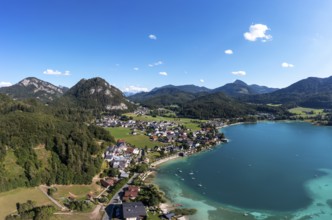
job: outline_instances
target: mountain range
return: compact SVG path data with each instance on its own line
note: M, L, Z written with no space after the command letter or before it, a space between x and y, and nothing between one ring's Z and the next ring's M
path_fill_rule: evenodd
M169 85L153 89L149 92L143 92L132 95L128 97L132 101L144 104L148 106L160 106L172 104L181 104L202 96L213 94L221 92L230 97L234 98L247 95L251 95L268 93L276 91L277 89L264 86L254 85L249 85L244 82L240 80L236 80L235 82L226 84L222 86L215 89L209 89L205 87L201 87L193 85L185 85L179 86Z
M29 77L24 79L12 86L0 88L0 93L6 94L12 98L19 99L35 98L43 102L50 103L54 102L63 103L74 103L79 106L86 109L97 109L102 111L117 110L125 111L133 108L134 106L131 101L151 107L166 106L175 104L181 106L185 106L188 102L196 103L205 100L216 100L215 96L220 98L219 93L223 93L232 100L241 103L247 103L266 104L270 103L279 104L296 105L308 107L327 108L332 108L332 76L327 78L310 77L299 81L283 89L270 88L265 86L253 85L249 85L242 81L238 80L214 89L210 89L193 85L183 85L179 86L169 85L153 89L149 92L143 92L132 95L126 98L119 89L111 85L103 79L98 77L90 79L82 79L70 89L56 86L48 82L43 81L34 77Z
M67 104L72 106L75 105L82 108L105 111L116 110L124 111L132 108L133 104L126 99L121 91L107 82L103 79L98 77L90 79L82 79L77 84L70 88L56 86L50 83L34 77L28 77L13 85L8 87L4 87L0 88L0 92L9 96L15 99L37 99L46 103L55 103L61 105Z
M332 76L325 78L310 77L306 79L301 80L287 87L274 92L260 95L246 96L248 97L241 97L240 101L249 102L267 104L267 103L282 104L286 104L290 105L307 107L318 108L332 108Z
M192 102L197 99L203 96L208 99L218 93L221 92L230 97L240 102L262 104L266 104L270 103L277 104L285 104L289 106L300 106L318 108L332 108L332 76L325 78L310 77L299 81L285 88L279 89L256 85L249 85L239 80L211 90L207 89L201 90L202 87L192 86L169 86L153 89L152 91L140 93L127 97L132 101L141 103L147 106L162 106L170 103L183 105L188 102Z

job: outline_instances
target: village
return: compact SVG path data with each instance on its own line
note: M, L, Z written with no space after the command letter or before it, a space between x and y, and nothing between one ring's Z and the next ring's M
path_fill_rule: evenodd
M195 212L193 210L178 208L172 212L166 209L160 209L159 204L165 201L164 195L154 185L144 182L146 178L156 165L174 158L187 156L203 150L209 149L216 145L227 141L223 133L219 133L217 127L223 126L223 122L205 122L200 124L200 129L194 131L175 121L152 121L134 120L132 117L111 115L112 116L106 116L96 121L97 125L107 128L111 127L116 128L130 128L130 135L144 134L149 137L149 141L157 144L151 148L144 146L133 146L122 139L117 139L116 144L107 147L103 155L104 159L109 166L108 171L101 176L100 183L105 189L104 193L100 194L97 200L107 205L103 219L146 219L148 215L147 212L153 212L160 219L186 219L182 216ZM158 152L158 157L150 159L149 155ZM158 145L162 142L162 146Z

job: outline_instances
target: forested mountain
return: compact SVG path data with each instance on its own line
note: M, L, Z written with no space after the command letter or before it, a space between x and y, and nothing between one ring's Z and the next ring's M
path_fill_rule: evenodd
M298 105L306 107L323 108L332 108L332 75L331 77L325 78L310 77L306 79L297 82L283 89L281 89L272 93L260 95L249 97L243 97L241 101L245 101L261 103L277 103L293 105Z
M205 94L210 91L208 88L191 85L173 86L175 85L167 85L162 87L152 89L150 92L143 92L127 97L131 100L135 102L144 104L144 105L152 107L153 106L162 106L176 104L182 104L188 101Z
M146 92L138 93L134 95L127 97L131 100L135 102L141 103L147 106L163 106L173 104L182 104L199 97L204 95L222 92L227 95L232 97L236 97L244 95L262 94L272 92L277 90L277 89L264 86L254 85L248 85L242 81L236 80L235 82L229 83L225 85L212 90L205 87L201 87L193 85L186 85L180 86L168 85L161 87L152 89L150 92Z
M35 100L15 101L5 95L0 94L0 191L5 191L14 188L24 186L35 186L41 184L86 184L90 183L92 178L100 169L102 158L100 157L102 150L101 146L97 144L96 140L114 141L107 131L101 128L92 125L87 126L84 119L80 115L75 109L63 111L55 106L49 107Z
M277 90L279 90L278 89L266 87L266 86L253 85L249 85L244 82L240 80L237 80L232 83L225 84L225 85L212 90L212 93L222 92L226 94L227 95L234 97L245 95L248 95L261 94L273 92Z
M217 118L230 118L243 116L248 114L252 114L256 113L254 107L247 104L241 103L227 96L224 93L220 92L218 93L214 93L199 97L188 102L183 105L179 114L185 117L206 119Z
M151 107L157 107L170 105L177 104L177 105L182 104L195 98L199 96L201 94L199 93L191 93L179 90L180 89L172 88L164 88L146 93L141 93L128 97L131 100L138 103L142 103L144 105Z
M28 77L13 85L8 87L4 87L0 88L0 93L6 94L14 98L19 99L35 98L44 102L50 102L54 100L54 99L63 95L67 88L63 87L58 87L48 82L39 79L34 77Z
M76 105L85 109L90 109L104 111L115 111L128 110L133 108L133 105L126 99L121 91L115 87L111 85L102 78L97 77L90 79L83 79L81 80L64 94L64 99L69 99L69 101L76 104Z

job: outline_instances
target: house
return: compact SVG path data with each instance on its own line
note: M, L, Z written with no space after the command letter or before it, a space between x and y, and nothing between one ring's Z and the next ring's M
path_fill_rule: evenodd
M139 186L135 186L131 185L129 186L128 186L124 193L123 200L123 201L127 201L128 203L128 201L136 199L136 197L137 197L140 190L140 187Z
M106 155L105 158L105 160L109 163L113 161L114 159L113 155Z
M131 203L123 203L122 205L122 209L123 219L127 220L131 220L146 219L147 215L146 210L142 202L133 202Z
M105 187L114 186L117 181L117 179L113 178L105 178L107 179L102 179L100 182L103 187Z
M173 213L167 213L169 214L164 214L164 217L169 220L170 220L176 215Z
M138 148L136 148L133 150L133 154L134 154L138 155L140 151Z
M129 174L124 171L120 170L120 178L128 178L129 176Z

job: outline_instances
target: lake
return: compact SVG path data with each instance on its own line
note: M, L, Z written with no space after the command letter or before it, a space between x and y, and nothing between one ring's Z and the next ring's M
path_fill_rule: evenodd
M284 218L297 220L306 218L328 220L332 219L332 127L321 127L302 122L261 122L256 124L244 124L227 127L221 130L231 142L217 147L213 150L205 152L186 158L170 162L160 167L155 181L166 194L171 201L184 207L196 208L199 212L189 219L279 219ZM247 212L250 216L242 216Z

